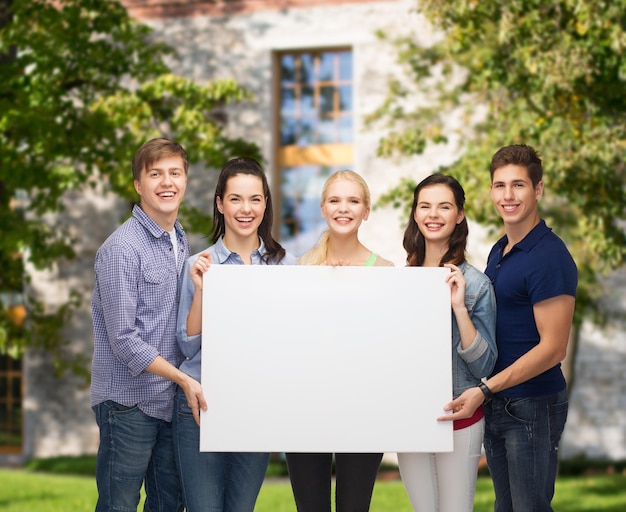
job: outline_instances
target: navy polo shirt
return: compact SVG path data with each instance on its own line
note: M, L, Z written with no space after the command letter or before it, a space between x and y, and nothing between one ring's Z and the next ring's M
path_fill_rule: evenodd
M503 257L503 250L508 241L505 235L493 247L489 255L485 273L493 282L497 304L496 339L498 350L498 357L493 374L502 371L539 343L539 335L533 314L533 305L541 301L561 295L576 296L577 278L577 269L574 261L563 241L542 220L534 228ZM499 396L512 397L540 396L556 393L565 388L565 381L559 364L528 381L502 391Z

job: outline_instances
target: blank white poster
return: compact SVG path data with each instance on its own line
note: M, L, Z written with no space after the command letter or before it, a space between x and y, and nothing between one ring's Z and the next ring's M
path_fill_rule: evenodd
M254 266L214 265L205 273L203 291L202 384L209 409L201 415L201 451L325 452L436 452L452 450L452 423L436 421L452 396L450 290L444 279L449 270L441 268L401 267Z

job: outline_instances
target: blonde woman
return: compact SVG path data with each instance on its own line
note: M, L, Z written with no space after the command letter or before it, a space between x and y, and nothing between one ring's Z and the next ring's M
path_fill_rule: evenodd
M335 460L336 486L336 512L364 512L369 510L374 485L383 453L287 453L286 458L293 492L298 512L331 512L331 482L333 455ZM368 186L360 175L350 170L335 172L327 179L322 191L321 212L327 223L328 228L322 235L317 245L297 261L303 265L394 266L391 262L381 257L363 245L358 238L359 226L369 218L371 205Z

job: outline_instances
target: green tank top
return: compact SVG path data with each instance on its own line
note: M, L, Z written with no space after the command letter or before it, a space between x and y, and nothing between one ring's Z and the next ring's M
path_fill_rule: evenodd
M364 266L374 266L374 264L377 258L377 254L376 254L372 252L370 256L366 262L365 262Z

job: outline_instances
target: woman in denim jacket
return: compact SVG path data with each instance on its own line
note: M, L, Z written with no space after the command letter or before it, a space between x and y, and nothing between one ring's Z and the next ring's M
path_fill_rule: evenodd
M408 226L404 235L404 247L407 252L407 265L412 266L446 266L451 272L446 278L451 290L452 324L452 351L453 393L455 398L469 387L477 386L482 378L490 374L496 361L495 326L496 304L492 284L485 275L467 262L465 256L468 228L464 210L465 195L463 189L455 178L441 174L433 174L418 184L414 192L414 199ZM454 422L454 450L449 453L399 453L398 458L401 475L414 510L421 512L472 512L478 466L484 430L484 414L481 406L471 418Z
M179 369L199 382L201 375L202 345L202 298L203 276L211 265L284 265L297 264L295 257L287 252L272 236L272 205L270 189L264 170L258 162L252 158L236 157L227 161L218 176L214 197L212 245L207 249L188 258L183 271L176 334L181 351L186 358ZM253 512L267 469L270 454L261 452L199 452L200 442L199 418L195 417L184 393L180 388L175 396L175 408L173 417L174 449L187 512ZM251 291L242 289L242 304L246 307ZM232 335L237 336L237 328L233 326Z

